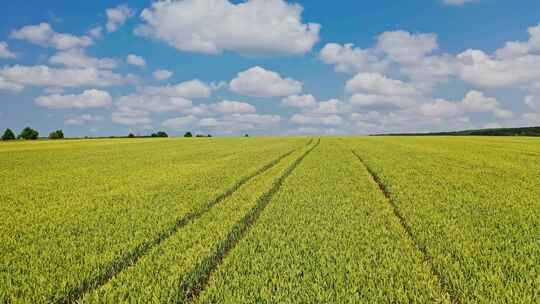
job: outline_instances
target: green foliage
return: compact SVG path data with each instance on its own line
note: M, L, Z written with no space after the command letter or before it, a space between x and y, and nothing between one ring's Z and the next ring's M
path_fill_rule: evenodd
M19 135L18 137L19 139L32 140L36 140L38 137L39 136L39 132L29 127L25 127Z
M186 132L184 135L184 137L189 138L193 137L192 133L190 132Z
M64 137L63 131L61 130L58 130L54 131L50 133L49 134L48 138L51 139L63 139Z
M14 132L11 129L7 128L2 136L2 140L6 141L8 140L12 140L16 139Z
M135 138L135 135L133 133L129 133L128 136L128 138Z
M152 133L151 136L152 137L164 137L162 138L168 137L168 134L167 133L163 131L160 131L156 133Z

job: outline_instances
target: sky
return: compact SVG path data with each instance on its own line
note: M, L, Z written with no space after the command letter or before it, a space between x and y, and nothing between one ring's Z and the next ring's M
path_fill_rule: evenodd
M540 125L540 1L453 0L369 1L345 0L335 1L279 0L77 1L53 1L30 0L4 2L0 16L0 129L11 128L17 133L28 125L44 135L61 128L68 137L125 135L131 132L142 135L163 130L175 137L188 132L227 136L243 135L360 134L439 131Z

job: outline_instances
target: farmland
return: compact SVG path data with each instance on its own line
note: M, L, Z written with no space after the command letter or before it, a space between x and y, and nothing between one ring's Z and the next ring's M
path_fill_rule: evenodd
M282 138L125 139L21 142L0 143L0 303L149 303L242 303L246 302L291 303L536 303L540 297L540 140L534 138L472 137L294 137Z

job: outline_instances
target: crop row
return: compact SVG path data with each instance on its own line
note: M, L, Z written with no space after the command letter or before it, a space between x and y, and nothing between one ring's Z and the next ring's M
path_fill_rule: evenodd
M296 151L268 170L252 179L198 219L188 224L171 237L142 257L138 263L120 274L98 289L82 298L82 302L89 303L107 302L111 303L124 302L134 302L183 303L193 298L204 287L205 281L229 249L233 247L241 238L268 202L273 194L287 176L296 166L316 145L312 144L304 148Z
M289 177L279 192L275 195L255 226L251 229L239 245L232 250L209 281L206 288L196 300L200 303L406 303L450 302L449 297L419 251L407 236L387 201L364 167L345 146L336 139L326 138L321 141L321 145L308 156Z
M55 302L73 298L79 293L100 284L103 279L113 276L169 235L183 218L207 209L208 205L256 173L292 150L306 145L307 139L260 139L256 141L224 139L203 144L178 140L168 140L133 144L129 141L110 145L98 141L82 145L75 141L72 146L64 143L29 149L25 145L21 151L2 151L0 185L5 190L0 193L0 232L0 302Z
M436 273L440 275L448 292L455 301L463 303L536 303L540 297L540 195L540 164L537 160L540 150L538 139L486 138L372 138L348 139L347 143L359 154L389 192L390 197L410 227L413 235L429 257Z

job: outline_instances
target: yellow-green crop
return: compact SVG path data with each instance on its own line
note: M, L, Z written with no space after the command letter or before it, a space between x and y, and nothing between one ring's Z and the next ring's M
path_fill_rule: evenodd
M517 137L330 137L320 138L276 138L127 139L19 142L0 143L0 303L428 303L538 303L540 288L540 139Z

